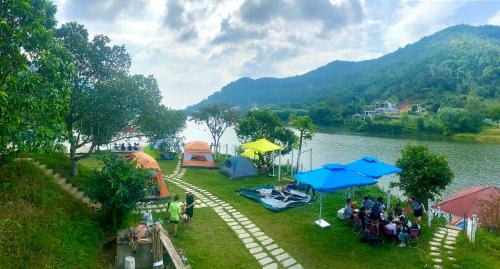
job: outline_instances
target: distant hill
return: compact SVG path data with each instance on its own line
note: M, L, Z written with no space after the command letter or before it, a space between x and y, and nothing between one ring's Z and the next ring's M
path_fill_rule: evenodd
M376 59L356 62L344 61L335 61L302 75L284 78L265 78L253 79L245 77L230 83L198 104L191 106L186 110L195 110L197 106L209 103L227 103L247 108L254 106L261 107L315 103L329 96L335 96L340 102L345 103L355 100L361 100L368 103L374 100L395 97L401 100L429 100L452 94L466 94L472 90L486 98L500 97L500 26L479 26L459 25L445 29L389 54Z

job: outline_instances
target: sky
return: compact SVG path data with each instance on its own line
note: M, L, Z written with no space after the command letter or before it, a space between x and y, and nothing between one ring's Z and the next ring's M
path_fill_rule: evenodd
M242 77L284 77L302 74L335 60L357 61L375 58L388 53L447 27L458 24L483 25L487 24L500 25L500 0L330 0L54 0L59 9L56 15L59 24L75 21L85 25L91 35L104 34L111 38L113 44L125 45L132 58L131 72L155 76L163 96L162 103L170 107L180 109L202 100L229 83Z

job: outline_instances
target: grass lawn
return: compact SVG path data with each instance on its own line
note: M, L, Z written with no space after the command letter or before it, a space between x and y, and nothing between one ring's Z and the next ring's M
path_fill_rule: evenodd
M148 154L154 158L157 159L158 159L162 156L160 156L160 152L156 149L155 149L150 146L146 146L143 151L147 154Z
M415 249L407 248L400 248L389 243L385 243L380 249L372 247L359 241L359 236L352 233L351 227L340 222L335 216L335 212L344 205L344 192L336 192L324 196L324 219L333 224L330 229L321 230L313 222L318 216L319 205L316 203L275 213L264 208L252 201L237 194L235 190L244 186L256 186L269 183L277 183L275 178L266 177L232 180L220 174L218 170L198 169L188 169L184 177L186 181L206 189L232 205L251 220L291 255L306 268L422 268L430 265L428 242L437 226L430 229L424 225L422 233L420 247ZM212 211L205 209L196 209L193 229L185 234L181 233L175 244L188 250L188 258L193 261L204 261L200 265L205 268L212 268L205 264L219 264L219 268L234 268L220 265L219 261L210 259L217 256L218 248L208 248L203 252L189 251L198 248L197 244L208 245L212 244L226 246L225 250L238 251L239 255L226 255L224 263L236 264L250 257L243 245L235 236L229 227L223 225L222 220ZM374 196L382 192L375 187L357 188L357 201L366 193L370 193ZM168 183L171 194L179 194L183 198L183 191ZM236 268L256 268L254 261L240 265ZM234 243L234 247L228 246Z
M453 256L457 259L456 263L460 265L460 268L468 268L472 269L479 268L500 268L500 237L483 229L479 229L476 235L476 240L475 244L471 244L464 233L460 233L456 242L456 249ZM445 268L449 268L448 264L443 264Z
M0 167L0 232L0 268L104 268L106 263L105 256L100 254L100 249L104 235L96 220L95 215L81 203L74 200L62 190L59 186L32 164L28 162L14 162Z

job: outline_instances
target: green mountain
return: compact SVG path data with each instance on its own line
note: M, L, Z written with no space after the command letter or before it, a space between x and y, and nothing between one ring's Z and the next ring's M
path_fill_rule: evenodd
M445 29L389 54L376 59L356 62L346 61L335 61L302 75L284 78L265 78L253 79L245 77L230 83L198 104L191 106L186 110L194 110L197 106L209 103L227 103L247 108L254 106L263 107L312 104L333 96L342 103L348 103L352 101L362 101L369 103L375 100L394 98L401 100L435 100L447 95L464 94L474 91L481 96L487 98L500 97L500 26L479 26L459 25Z

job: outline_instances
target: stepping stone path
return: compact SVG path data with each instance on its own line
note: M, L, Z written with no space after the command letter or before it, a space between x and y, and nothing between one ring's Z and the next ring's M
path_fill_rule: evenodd
M197 197L197 205L205 205L202 207L208 207L214 210L235 233L239 239L245 246L247 250L257 261L264 269L286 268L291 269L302 269L302 266L284 250L277 245L272 238L267 235L249 219L239 212L231 205L203 189L186 182L182 178L186 170L180 168L180 161L172 174L164 177L164 180L168 183L172 183L185 190L190 191Z
M94 203L81 191L77 187L73 187L71 183L66 182L66 179L62 177L58 174L54 173L53 169L48 169L46 165L41 164L37 161L35 161L31 158L16 158L15 161L26 161L31 162L41 170L48 176L52 178L62 189L75 199L82 202L87 206L94 209L101 209L101 203Z
M443 260L448 260L453 266L456 260L453 256L452 257L456 238L460 230L449 227L444 228L438 228L431 241L429 242L430 246L430 253L433 262L436 269L443 268Z

